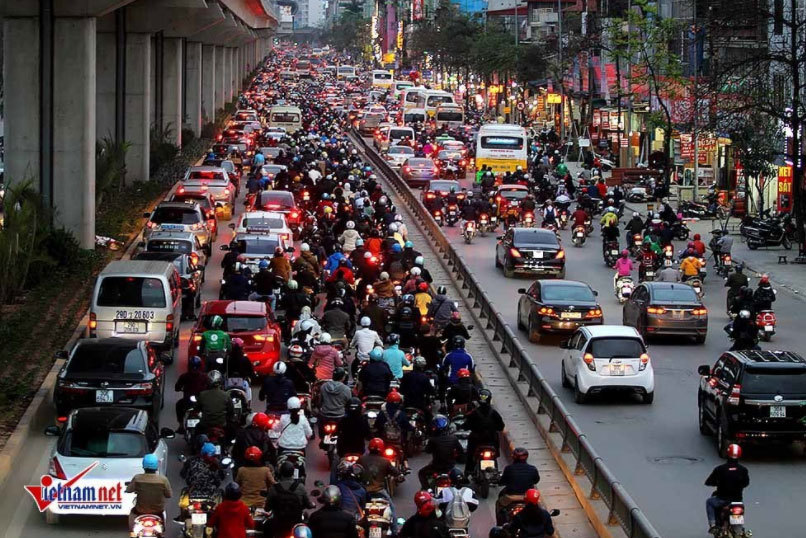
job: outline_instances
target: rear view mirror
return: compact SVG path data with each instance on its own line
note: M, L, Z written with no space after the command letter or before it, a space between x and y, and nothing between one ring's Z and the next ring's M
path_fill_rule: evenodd
M570 349L570 339L567 339L560 342L560 348L565 349Z
M698 367L697 371L699 375L704 376L710 376L711 372L710 366L706 365L702 365Z
M594 295L594 296L598 296L599 294L597 290L592 290Z
M550 511L550 515L553 517L560 515L560 510L558 509L554 509Z
M520 294L525 294L527 290L524 288L520 288L516 291Z
M143 213L143 218L150 218L151 214L148 212Z
M171 439L175 438L175 431L170 428L164 427L160 429L160 437L166 439Z
M56 359L67 359L68 357L68 352L65 350L58 350L54 355Z
M57 436L57 437L61 435L61 428L58 426L52 425L45 428L44 433L47 436Z

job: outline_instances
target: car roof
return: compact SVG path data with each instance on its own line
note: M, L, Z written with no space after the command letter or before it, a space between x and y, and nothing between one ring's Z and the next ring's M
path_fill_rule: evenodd
M509 191L520 190L528 190L528 187L518 184L504 184L506 185L501 185L498 187L498 191L504 191L511 190Z
M111 262L101 271L100 275L104 276L125 275L141 275L145 277L160 275L168 273L175 270L173 264L169 262L140 260L117 260Z
M198 208L194 202L190 204L185 202L161 202L156 206L155 210L161 208L176 208L189 209L194 210Z
M591 338L610 337L627 337L639 339L643 339L642 338L635 328L622 325L588 325L581 327L581 330L587 332Z
M744 350L730 352L736 357L743 361L757 365L762 365L785 364L792 365L794 364L806 366L806 359L795 352L783 350Z
M216 166L207 166L201 165L203 166L193 166L189 167L189 171L194 172L198 171L217 172L227 172L223 168Z
M590 287L587 283L579 281L559 279L555 280L541 279L535 282L539 282L542 288L563 286L566 287L582 287L590 289Z
M137 348L146 342L124 338L114 338L86 339L77 340L76 349L81 348L88 348L97 350L108 349L119 349L117 348L133 349Z
M290 191L274 190L265 190L260 193L262 196L266 196L270 198L282 199L286 199L291 198L293 201L293 195Z
M223 300L218 300L214 301L207 301L204 303L203 312L206 315L233 315L237 314L242 315L265 315L266 311L266 304L259 301L245 301Z
M188 254L177 252L154 252L144 251L135 255L131 260L140 261L138 260L149 261L161 261L172 262L179 257L188 256Z
M107 406L108 407L94 407L80 408L73 411L70 416L69 425L70 429L89 429L96 430L100 429L120 431L128 431L141 433L145 431L148 421L148 416L146 411L132 408Z

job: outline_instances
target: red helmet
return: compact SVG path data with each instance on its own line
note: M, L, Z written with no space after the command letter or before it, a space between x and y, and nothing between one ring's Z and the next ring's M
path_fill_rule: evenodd
M270 426L269 421L268 414L260 412L253 417L252 424L263 430L268 430Z
M241 347L242 348L244 344L244 342L241 338L237 337L231 339L231 342L233 346Z
M769 283L769 277L767 274L763 274L760 279L760 283L765 284Z
M461 368L463 369L458 370L457 374L458 378L470 378L471 376L470 370L466 368Z
M730 459L738 459L742 456L742 450L739 444L730 444L727 449L727 457Z
M259 463L262 459L263 453L261 449L255 446L249 446L245 451L244 456L245 460L255 463Z
M428 517L432 515L435 511L435 505L433 500L428 500L418 507L417 510L418 515L424 517Z
M695 241L701 240L701 238L700 234L694 234L693 239Z
M402 397L398 391L393 389L387 394L386 401L389 403L396 403L398 404L402 402Z
M370 440L369 445L369 451L377 453L383 451L384 447L384 443L382 439L377 437Z
M428 283L424 282L422 282L418 284L418 290L422 292L427 292L428 290Z
M432 501L433 497L427 490L421 490L414 494L416 495L414 497L415 506L419 508L421 506L425 503Z
M525 500L527 504L536 505L539 503L540 498L540 494L539 490L535 489L528 489L525 494Z

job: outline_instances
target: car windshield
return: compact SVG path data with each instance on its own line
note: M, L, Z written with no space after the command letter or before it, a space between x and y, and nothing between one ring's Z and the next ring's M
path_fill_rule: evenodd
M432 181L430 184L430 190L434 191L445 192L450 192L450 188L455 188L458 192L460 188L457 182L451 181Z
M483 136L481 139L481 147L484 149L497 149L520 150L523 148L524 140L522 137L510 136Z
M549 245L556 248L559 244L556 236L552 231L537 229L516 229L514 233L513 243L517 246L540 245Z
M414 150L407 146L394 146L390 148L388 153L391 154L414 155Z
M158 239L153 239L148 242L146 246L146 251L151 252L180 252L186 254L190 254L193 250L192 242L180 240Z
M224 172L222 171L191 171L187 179L225 179Z
M150 220L156 224L174 224L191 225L199 222L199 214L194 210L189 208L177 207L157 207L152 215Z
M61 453L66 456L73 457L100 457L139 458L148 453L146 440L144 435L135 432L119 431L109 431L102 423L94 427L86 425L81 428L72 429L67 434Z
M119 346L106 346L102 345L96 346L86 345L79 347L70 359L67 368L67 375L83 375L88 374L99 375L144 374L146 366L142 353L139 348L135 348Z
M460 122L463 120L463 116L462 112L456 111L438 111L436 115L436 121L449 121Z
M189 196L175 195L172 200L176 202L184 202L189 204L196 203L203 209L211 209L211 205L208 196Z
M644 353L645 349L641 341L634 338L615 338L609 337L607 338L600 338L594 339L588 347L588 351L596 358L602 358L606 359L615 358L638 358Z
M541 291L541 295L544 301L580 301L595 302L595 297L591 290L586 286L573 286L553 285L543 286Z
M389 136L390 140L401 140L405 137L414 138L412 131L407 129L390 129Z
M454 159L458 159L462 156L460 151L456 150L444 150L439 152L438 159L443 160Z
M425 159L413 159L408 161L409 166L413 168L429 168L433 167L433 162L429 160Z
M749 365L741 378L742 393L792 395L806 395L806 369L800 368L755 368Z
M453 97L447 95L445 96L437 95L427 97L426 106L431 107L435 107L443 103L453 103Z
M528 190L524 189L504 189L499 191L499 195L509 200L520 200L525 198L529 194Z
M278 247L278 241L267 239L243 239L237 241L239 251L245 255L250 256L263 256L268 257L274 254L275 249Z
M405 123L421 122L425 122L425 113L405 113L403 117Z
M241 224L242 228L247 229L251 228L279 229L284 227L283 219L264 217L244 217Z
M222 315L223 321L222 330L229 333L262 331L267 325L265 316L247 316L241 315L237 316L231 315ZM211 316L207 316L203 321L203 326L208 327Z
M676 287L672 288L662 287L658 287L653 290L653 301L660 303L699 303L699 301L695 291L690 287Z
M167 303L162 283L158 278L111 276L107 276L102 279L98 293L97 306L104 307L160 308L164 308Z
M271 121L278 123L294 123L299 122L299 114L293 113L280 113L276 112L271 114Z

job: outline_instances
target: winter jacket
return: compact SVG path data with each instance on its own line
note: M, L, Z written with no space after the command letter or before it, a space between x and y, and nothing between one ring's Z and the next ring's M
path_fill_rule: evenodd
M378 333L368 328L362 328L356 331L351 342L350 346L356 349L358 353L367 354L376 346L384 346L378 334Z
M437 327L441 328L448 324L450 320L452 312L457 311L453 301L449 300L445 295L437 295L430 304L428 314L433 318L433 322Z
M304 260L307 264L311 266L314 273L318 276L321 267L318 259L312 252L308 251L302 251L298 259Z
M255 523L246 504L240 500L235 501L227 500L223 500L214 510L207 524L208 527L217 528L217 538L245 538L247 529L254 529Z
M407 360L404 352L400 350L397 344L395 344L386 349L383 354L383 359L388 365L396 379L399 379L403 377L403 367L411 365L409 361Z
M533 488L539 483L540 477L539 473L536 467L526 462L516 462L505 467L501 476L500 485L503 486L502 494L513 495L525 495L527 490Z
M291 265L288 259L284 256L273 256L270 261L270 267L273 273L278 276L282 278L287 282L291 277L291 271L292 273Z
M402 378L399 391L403 395L406 406L423 410L429 402L429 396L435 395L435 388L431 385L429 377L425 373L417 371L413 371L405 374Z
M372 360L361 370L359 377L364 395L375 395L385 397L389 391L389 387L391 382L394 377L387 363L382 361Z
M395 293L394 287L394 283L390 280L379 280L374 283L373 286L374 291L377 296L385 298L393 297Z
M296 425L292 423L290 414L283 414L280 420L276 422L273 427L274 431L280 434L278 441L278 446L283 449L294 450L304 450L307 445L308 439L312 437L313 432L307 418L304 413L299 413L299 421Z
M235 481L241 487L242 495L242 500L248 507L262 507L265 502L265 498L259 493L262 491L268 491L276 481L270 468L266 466L245 466L238 469Z
M333 339L341 339L346 338L351 328L352 324L350 316L345 312L339 308L332 308L324 313L321 320L321 328L323 332L328 332Z
M365 487L360 483L353 479L340 480L335 484L339 489L341 493L341 510L351 515L357 513L359 506L362 510L367 500L367 493Z
M335 506L325 506L311 514L308 523L311 532L314 537L341 538L358 538L356 523L354 516L344 511L341 507Z
M278 410L285 409L287 401L291 396L296 396L297 392L293 381L284 375L267 375L263 381L263 385L259 394L259 399L266 402L267 406L267 410Z
M323 380L328 379L332 379L333 371L336 366L342 366L343 362L337 350L332 345L326 344L321 345L317 345L314 349L309 362L309 366L315 369L317 379Z
M346 251L351 251L355 249L356 240L360 238L360 234L354 229L348 229L343 232L339 238L339 242L343 245L343 249Z
M344 415L347 406L352 396L352 394L348 386L339 381L330 380L321 385L320 392L321 401L319 407L319 411L322 415L332 417L339 417Z
M458 370L465 368L474 373L475 365L472 356L463 349L455 349L447 354L442 364L443 370L447 371L450 384L456 384L458 381Z

